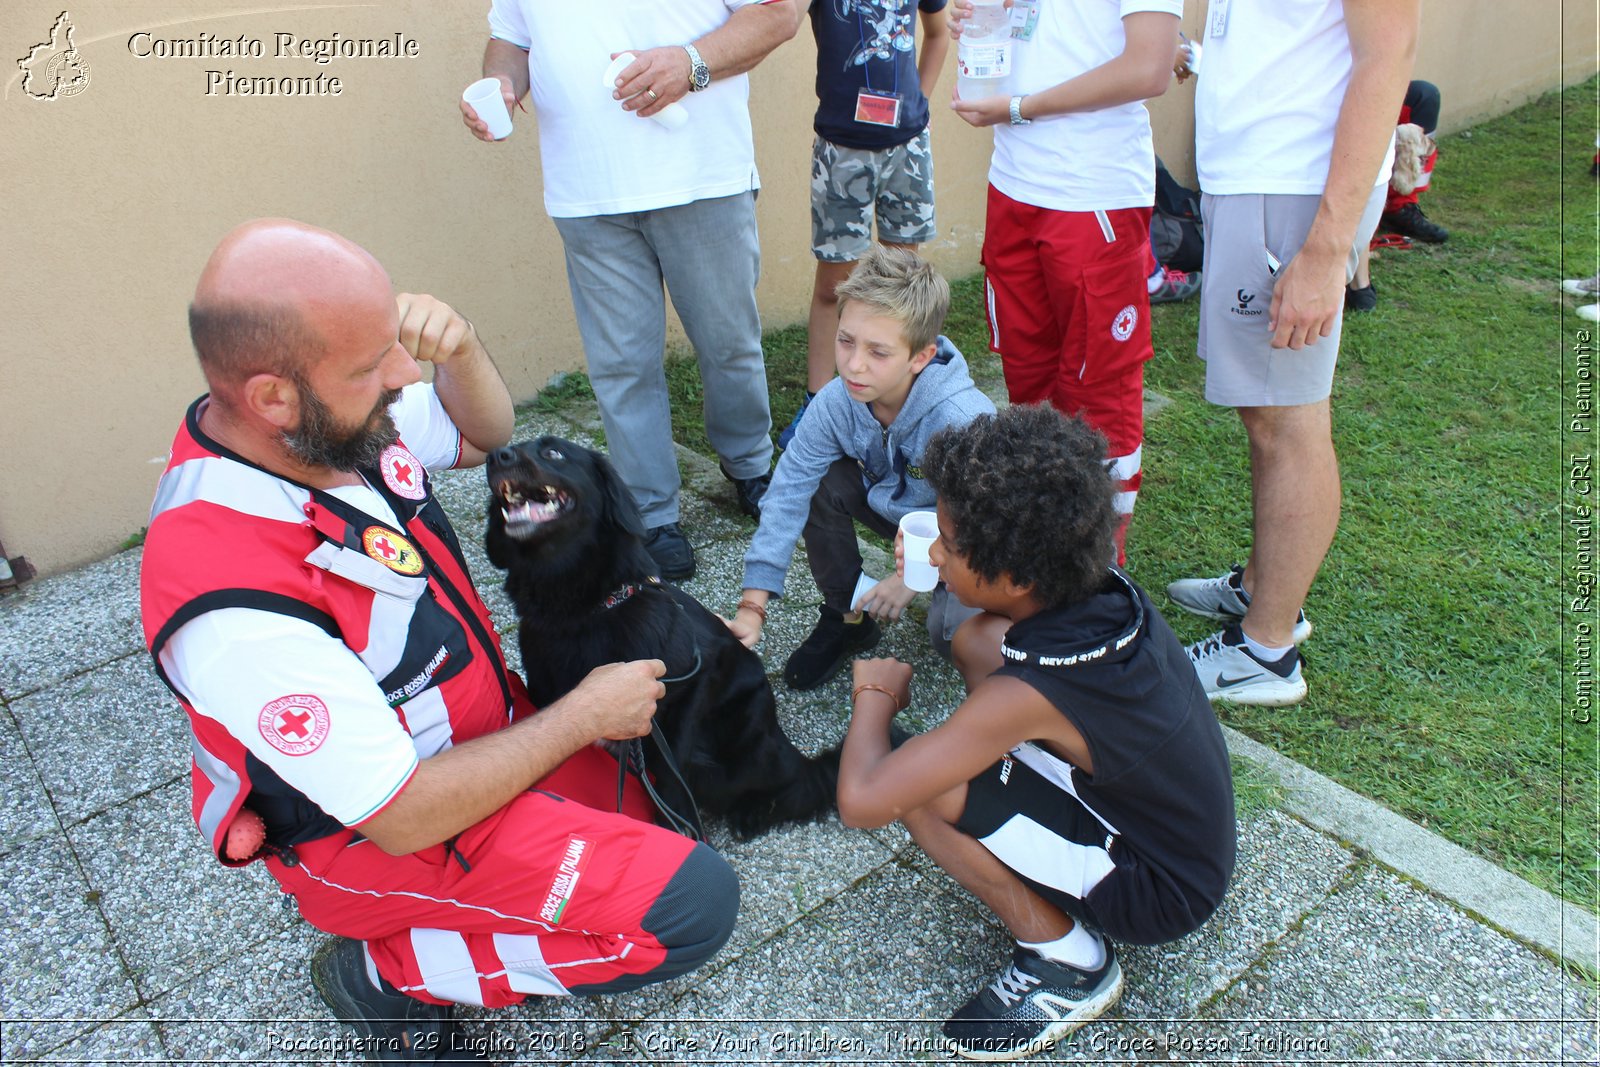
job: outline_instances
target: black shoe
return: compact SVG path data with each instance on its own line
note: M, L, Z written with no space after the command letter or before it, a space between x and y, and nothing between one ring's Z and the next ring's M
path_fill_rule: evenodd
M1048 960L1018 946L1010 965L995 981L972 998L941 1029L952 1051L965 1058L987 1060L1014 1060L1050 1047L1069 1033L1107 1011L1119 998L1124 980L1112 944L1104 942L1106 959L1100 968L1090 971Z
M1378 302L1375 285L1370 284L1363 288L1347 287L1345 295L1345 311L1362 313L1374 311Z
M881 631L877 623L864 613L856 623L845 622L843 614L823 603L819 608L821 618L812 632L790 657L784 669L784 680L790 688L803 691L813 689L832 679L853 655L875 648L881 637Z
M696 566L694 552L677 523L673 522L650 528L647 532L645 542L646 549L659 569L661 578L670 581L682 581L693 577Z
M724 464L718 464L723 476L734 484L738 508L747 515L759 522L761 513L760 502L770 483L771 471L751 478L737 478L730 473Z
M459 1035L451 1007L431 1004L409 997L384 981L382 989L374 986L368 976L363 943L345 938L334 938L320 947L311 958L311 975L314 987L336 1017L355 1028L361 1035L361 1049L371 1061L399 1063L484 1062L488 1059L480 1045Z
M1381 219L1381 228L1389 232L1401 234L1428 243L1436 244L1445 242L1449 235L1447 229L1427 218L1416 203L1405 204L1396 212L1382 214Z

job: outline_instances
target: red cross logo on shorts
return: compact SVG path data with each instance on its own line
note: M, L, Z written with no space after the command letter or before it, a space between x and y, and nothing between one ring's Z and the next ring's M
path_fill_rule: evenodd
M317 750L328 737L331 721L326 704L317 697L309 694L296 694L281 697L269 702L262 708L258 718L258 724L261 735L273 748L289 756L302 756Z

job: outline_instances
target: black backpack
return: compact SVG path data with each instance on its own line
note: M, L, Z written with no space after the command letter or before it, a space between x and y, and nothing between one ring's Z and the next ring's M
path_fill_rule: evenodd
M1175 180L1157 157L1155 202L1150 225L1152 247L1157 258L1164 266L1187 272L1199 271L1202 267L1204 241L1199 192L1183 186Z

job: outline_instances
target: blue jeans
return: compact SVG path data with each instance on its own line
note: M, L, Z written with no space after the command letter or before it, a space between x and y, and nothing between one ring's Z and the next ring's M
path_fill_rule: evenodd
M650 527L678 520L680 480L673 443L663 357L667 334L663 283L696 353L703 385L703 416L708 439L730 474L743 479L768 473L772 460L771 424L755 288L760 273L754 191L645 212L552 219L563 240L570 291L611 458Z

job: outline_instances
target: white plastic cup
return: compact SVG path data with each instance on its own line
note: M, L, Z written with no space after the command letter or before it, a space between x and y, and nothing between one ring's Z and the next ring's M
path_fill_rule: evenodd
M938 569L929 561L929 552L932 544L939 536L936 511L912 511L901 518L899 526L902 537L904 568L904 581L907 588L917 592L927 592L934 589L938 581Z
M504 100L501 82L498 78L490 77L471 83L463 93L463 99L487 125L492 138L499 140L509 136L513 127L511 117Z
M670 131L678 129L687 123L689 116L687 109L675 102L649 117L665 129ZM602 87L609 92L615 92L617 80L621 74L636 58L635 53L623 52L613 59L602 76Z

